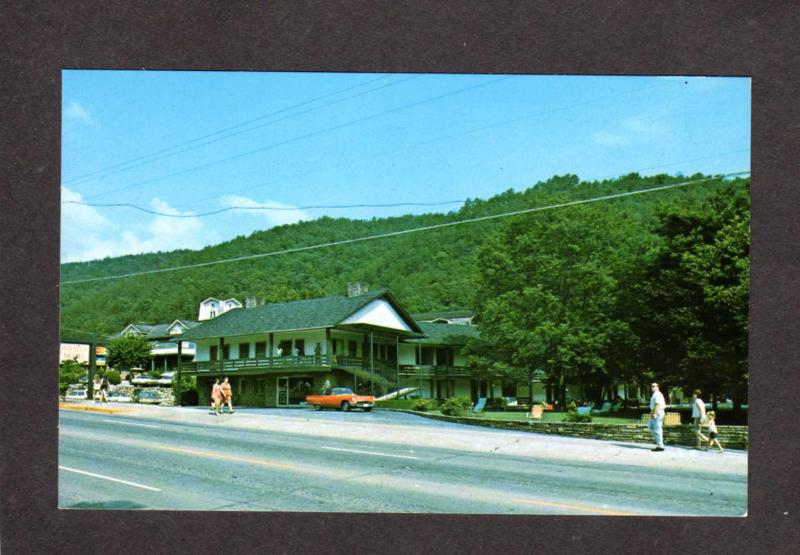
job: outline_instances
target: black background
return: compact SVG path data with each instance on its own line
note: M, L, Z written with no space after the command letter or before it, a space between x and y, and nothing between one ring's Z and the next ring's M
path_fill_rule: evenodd
M800 11L792 2L527 2L358 2L354 1L206 2L92 0L88 1L5 3L0 14L2 117L0 191L1 238L0 369L2 376L0 479L3 553L109 552L286 553L574 552L787 553L798 550L798 364L800 193L796 183L799 124L797 115ZM752 245L749 517L745 518L567 517L479 515L77 511L57 510L57 382L58 345L61 69L148 69L484 73L723 75L752 77Z

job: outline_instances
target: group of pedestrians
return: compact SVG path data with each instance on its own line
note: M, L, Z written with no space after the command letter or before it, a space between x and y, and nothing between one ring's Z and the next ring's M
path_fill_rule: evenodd
M693 401L692 410L693 426L696 438L696 449L708 450L715 443L720 453L724 451L718 439L718 432L715 422L715 411L706 412L705 403L701 398L701 391L697 388L693 393ZM664 451L663 432L663 424L665 416L666 403L663 394L659 391L659 383L651 383L652 394L650 401L650 418L648 426L656 446L652 451L657 452ZM702 433L703 426L708 428L708 437Z
M211 403L210 414L215 415L220 415L224 413L225 404L227 404L230 414L234 413L232 405L232 389L228 377L225 377L223 382L220 384L219 378L216 378L211 390Z

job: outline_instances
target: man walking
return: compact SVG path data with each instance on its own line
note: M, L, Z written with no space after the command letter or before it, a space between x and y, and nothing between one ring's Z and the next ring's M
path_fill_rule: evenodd
M693 392L693 401L692 410L693 426L696 437L696 448L701 449L702 442L706 441L707 439L701 432L701 427L707 424L707 419L705 403L701 398L701 390L695 389Z
M663 395L659 390L659 385L654 383L650 386L653 392L650 401L650 419L648 425L652 436L657 446L651 451L657 452L664 451L663 436L663 425L666 403Z

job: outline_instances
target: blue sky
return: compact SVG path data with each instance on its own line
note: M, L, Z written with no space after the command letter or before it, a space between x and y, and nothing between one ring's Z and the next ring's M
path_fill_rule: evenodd
M437 207L315 209L308 206L401 203L432 203L488 197L508 189L521 190L557 174L574 173L584 179L602 179L630 173L724 173L750 169L750 79L741 78L620 77L393 74L102 71L63 71L62 106L62 261L74 261L181 248L195 249L277 225L323 216L365 218L458 209L458 203ZM214 216L175 218L150 214L128 207L87 206L78 203L132 204L154 212L189 216L236 206L282 208L278 210L232 210Z

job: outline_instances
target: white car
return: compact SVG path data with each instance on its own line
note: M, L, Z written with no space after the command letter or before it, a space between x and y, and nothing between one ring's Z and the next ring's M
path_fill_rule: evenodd
M161 377L155 381L160 385L172 385L175 374L176 373L171 371L163 373Z
M136 385L155 385L158 383L158 379L151 375L146 373L136 377L131 380L131 384Z
M85 388L70 388L67 392L65 396L65 400L87 400L87 392Z
M130 395L125 393L121 391L113 391L108 394L108 401L111 402L125 403L129 403L133 401L133 399Z

